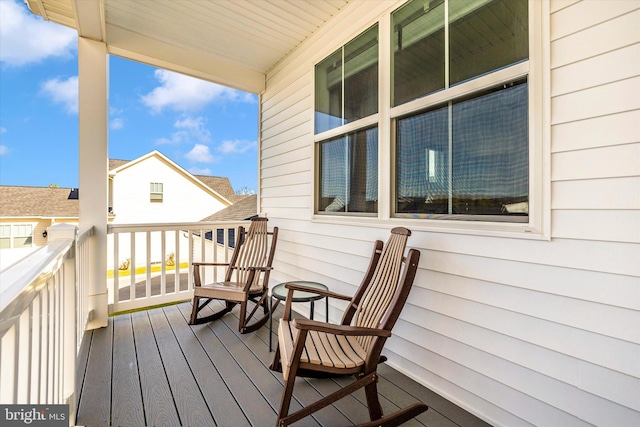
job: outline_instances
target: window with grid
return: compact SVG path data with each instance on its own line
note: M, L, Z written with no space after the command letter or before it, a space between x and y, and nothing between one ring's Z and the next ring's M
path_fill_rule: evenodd
M32 247L33 243L33 224L12 224L14 225L4 224L0 226L0 249L23 248Z
M33 238L33 226L30 224L20 224L13 226L13 248L24 248L32 246Z
M163 201L163 184L161 183L157 183L151 182L150 185L150 202L155 203L162 203Z
M527 69L529 49L527 0L436 0L428 2L413 0L392 13L392 116L394 121L395 161L395 185L394 216L442 219L451 218L527 222L529 210L529 106Z
M315 128L318 165L318 189L316 199L316 209L318 213L342 213L373 214L377 213L378 189L378 129L370 118L378 113L378 26L375 25L333 53L315 66Z
M11 248L11 225L7 225L3 224L4 225L0 225L0 249L7 249Z

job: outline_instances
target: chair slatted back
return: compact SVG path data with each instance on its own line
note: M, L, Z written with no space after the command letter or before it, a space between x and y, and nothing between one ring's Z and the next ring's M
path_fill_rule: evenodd
M235 259L231 267L235 271L237 283L245 283L248 279L249 271L249 267L264 267L268 265L269 255L269 233L267 229L267 222L266 218L256 218L251 221L249 229L244 233L240 232L238 238L240 239L244 238L240 243ZM257 280L260 275L256 275Z
M374 271L372 278L363 295L354 314L353 325L367 327L378 328L392 301L399 283L407 240L410 233L394 229L382 251L379 261ZM367 349L373 337L359 337L358 339L363 348Z

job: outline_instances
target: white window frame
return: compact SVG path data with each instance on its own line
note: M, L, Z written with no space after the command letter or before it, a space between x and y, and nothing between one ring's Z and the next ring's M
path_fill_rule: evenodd
M26 223L19 222L15 223L4 223L0 224L0 227L7 227L9 231L9 235L1 235L0 238L4 239L8 239L9 243L9 247L3 249L18 249L25 248L29 248L34 246L34 238L35 224L31 223ZM18 248L16 248L14 240L18 238L31 238L31 242L30 246L21 246ZM23 227L30 227L30 233L24 234L18 233L18 230Z
M163 187L164 189L163 183L157 182L151 182L150 185L150 203L163 203L164 195L164 194ZM153 198L155 194L156 198ZM157 190L159 189L160 191Z
M377 22L379 34L379 108L376 114L318 134L314 134L315 178L312 221L320 223L378 225L382 227L398 224L425 231L474 235L498 236L550 240L550 191L551 187L550 168L550 103L550 11L548 2L529 0L529 56L528 60L454 86L445 91L437 92L392 108L391 103L391 13L405 2L400 0L373 21L368 22L348 38L318 54L311 65L312 89L315 84L315 66L338 47L344 45L363 31ZM392 137L395 119L453 99L491 88L498 82L513 80L524 76L528 78L529 104L529 218L527 223L468 221L446 221L434 219L415 219L392 216L394 201L393 186L394 181ZM378 125L379 166L378 171L378 212L376 217L327 215L316 213L319 186L318 179L317 143L372 125ZM315 99L313 99L311 111L313 127Z

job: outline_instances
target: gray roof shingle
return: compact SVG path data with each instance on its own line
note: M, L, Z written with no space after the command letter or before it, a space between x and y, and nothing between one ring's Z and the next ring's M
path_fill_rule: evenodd
M26 216L37 217L72 217L77 218L79 215L79 203L78 199L68 199L72 189L68 188L35 187L19 186L0 186L0 216L5 217L22 217Z
M234 204L203 219L202 221L235 220L245 220L257 215L257 195L246 195L244 196L238 195L239 199Z

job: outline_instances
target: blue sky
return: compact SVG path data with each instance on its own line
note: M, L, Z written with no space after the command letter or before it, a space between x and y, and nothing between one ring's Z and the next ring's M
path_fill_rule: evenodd
M153 150L158 150L188 171L198 174L228 177L234 189L257 190L257 158L258 96L110 55L109 158L132 160ZM62 187L78 187L77 34L74 30L45 21L29 12L21 0L0 0L0 185L47 186L54 183Z

